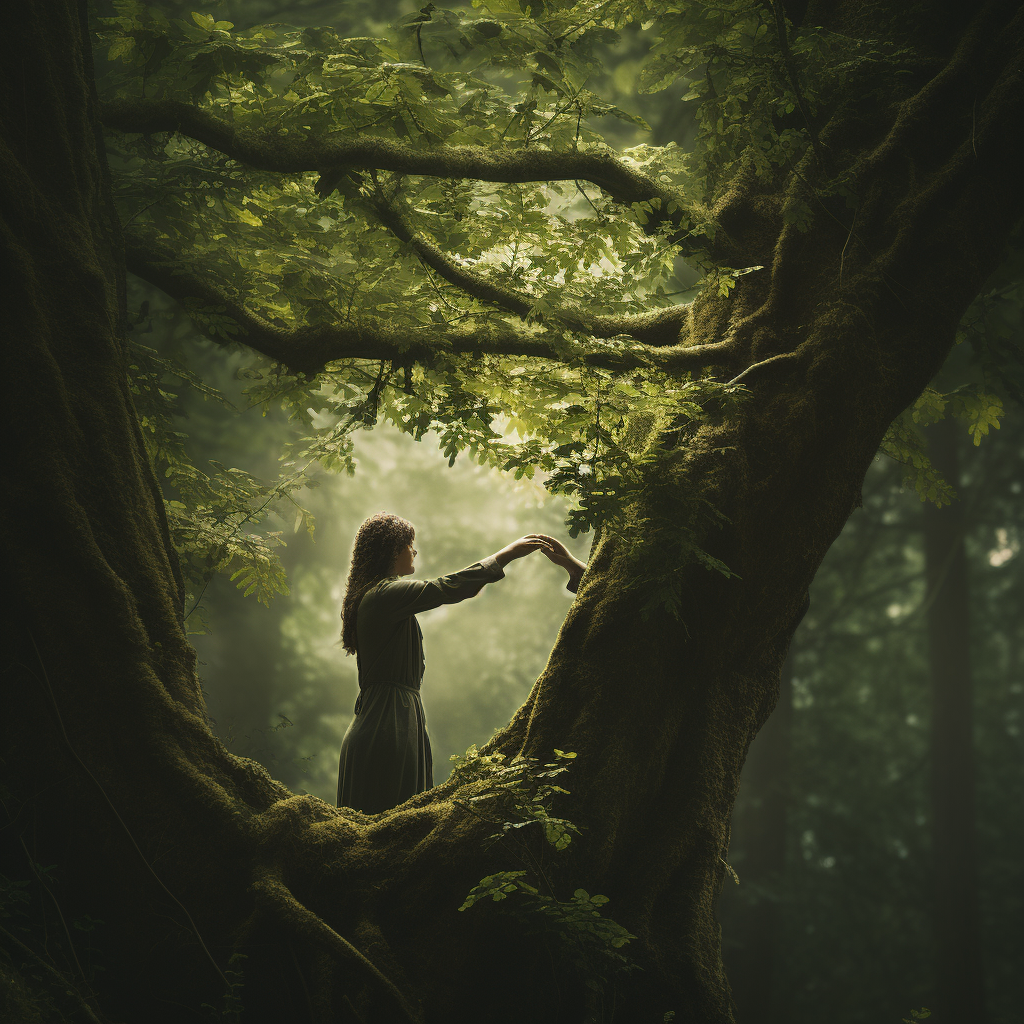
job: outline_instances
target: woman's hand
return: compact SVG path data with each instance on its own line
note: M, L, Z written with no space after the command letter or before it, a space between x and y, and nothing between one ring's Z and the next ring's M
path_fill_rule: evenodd
M530 534L524 539L535 539L544 542L545 546L541 548L549 559L556 564L570 570L579 564L560 541L547 535Z
M544 541L546 546L541 548L549 559L556 564L566 569L572 582L577 585L586 568L585 564L572 556L562 543L556 539L547 535L532 535L527 538ZM575 589L574 585L571 589Z
M548 551L550 539L539 535L529 535L520 538L496 552L494 556L500 566L504 567L512 560L523 557L538 549L544 550L551 557Z

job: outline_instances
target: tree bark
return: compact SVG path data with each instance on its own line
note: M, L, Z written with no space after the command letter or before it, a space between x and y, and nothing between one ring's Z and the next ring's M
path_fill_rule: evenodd
M583 1020L590 1011L581 986L486 905L459 915L459 901L485 873L515 865L484 841L492 829L454 801L450 783L414 798L393 813L372 818L285 791L257 763L230 755L210 733L182 620L182 585L129 394L124 344L123 251L105 180L82 4L21 5L9 18L8 57L3 63L0 223L10 283L8 432L21 457L4 497L4 559L20 603L12 630L0 740L14 833L32 824L36 859L59 865L67 881L65 913L102 919L101 1003L111 1018L181 1021L220 1001L229 954L244 953L244 1010L250 1020L515 1021L540 1018L555 1004L564 1020ZM547 757L554 746L579 752L560 812L585 830L552 877L565 897L578 885L610 896L609 914L638 936L627 950L641 968L620 987L620 1015L653 1020L674 1009L677 1024L732 1020L714 910L739 774L750 743L775 706L780 670L814 570L858 501L860 484L889 422L933 376L952 344L956 323L994 265L1023 204L1019 187L1022 17L1014 2L984 6L956 39L927 40L931 55L907 99L826 126L820 141L859 169L856 232L828 207L808 233L784 222L785 204L805 187L795 175L782 191L749 180L736 184L716 211L724 228L765 273L745 275L730 296L694 308L691 342L735 344L744 355L750 399L734 412L658 436L667 464L631 515L684 528L739 575L729 581L680 558L681 625L665 608L641 615L632 557L615 534L602 534L543 676L491 750ZM819 23L858 32L858 5L842 5ZM720 531L700 517L707 502L728 519Z
M981 959L977 875L973 709L969 581L965 547L966 513L962 496L943 509L927 503L923 512L928 611L928 648L931 682L931 817L936 1004L934 1008L937 1024L965 1022L984 1024L987 1019L983 968ZM961 480L958 447L959 426L954 419L946 419L929 428L928 452L935 469L959 491Z

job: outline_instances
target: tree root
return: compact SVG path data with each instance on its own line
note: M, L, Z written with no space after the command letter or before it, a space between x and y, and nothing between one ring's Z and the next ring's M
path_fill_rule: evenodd
M422 1015L412 1007L410 1001L392 981L349 941L333 929L319 916L299 901L278 875L268 867L258 871L251 888L256 897L257 906L261 905L304 936L317 941L332 956L343 961L356 964L358 970L370 983L370 987L386 994L387 1002L393 1002L409 1024L422 1024ZM306 989L312 1009L317 995ZM302 978L303 988L307 982Z

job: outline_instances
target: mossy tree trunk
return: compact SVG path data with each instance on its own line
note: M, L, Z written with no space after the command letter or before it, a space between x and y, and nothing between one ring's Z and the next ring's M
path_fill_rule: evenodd
M66 915L87 914L104 922L96 938L106 957L99 999L112 1019L183 1020L218 1002L223 983L197 936L222 970L233 950L246 953L244 1003L248 1020L522 1021L559 1004L559 1019L585 1019L585 1001L535 943L526 942L485 907L456 913L465 892L490 870L514 866L481 842L491 831L440 787L375 820L284 791L256 763L232 757L210 733L182 621L182 587L128 389L124 347L123 258L106 188L80 10L68 2L23 6L10 16L2 100L2 226L8 270L8 433L19 450L4 497L5 561L18 602L4 678L3 757L11 831L29 836L37 859L59 866ZM562 812L586 830L556 871L554 885L607 893L610 914L639 937L628 948L641 967L619 990L620 1019L655 1020L674 1009L678 1024L731 1020L714 910L729 842L728 823L746 750L777 701L780 670L810 579L859 499L860 483L890 420L917 395L945 359L962 312L998 261L1008 230L1020 219L1021 15L1014 3L996 3L966 22L923 12L920 87L910 100L821 128L821 141L838 161L859 162L860 204L854 229L829 207L806 233L783 221L787 194L741 182L716 212L747 261L771 270L742 278L733 296L695 309L692 342L733 341L746 360L751 397L730 416L660 440L673 454L648 513L686 515L696 494L729 517L725 528L697 538L739 575L728 581L697 566L683 567L682 624L662 610L643 618L627 584L632 565L613 536L602 536L544 673L495 749L546 756L555 746L579 752ZM815 7L807 17L853 32L872 9L853 4Z

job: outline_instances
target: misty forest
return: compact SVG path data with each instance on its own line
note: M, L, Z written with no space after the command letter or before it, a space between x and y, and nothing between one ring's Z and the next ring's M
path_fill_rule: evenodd
M475 0L447 5L408 0L30 0L7 9L0 125L8 466L3 502L8 603L0 760L0 1017L5 1021L500 1024L1008 1024L1024 1021L1024 20L1019 0ZM384 510L415 525L416 581L451 575L530 533L556 537L584 570L576 592L541 550L518 559L473 599L422 613L423 701L433 754L433 785L379 814L337 804L340 742L354 722L360 675L340 640L346 581L360 524Z

